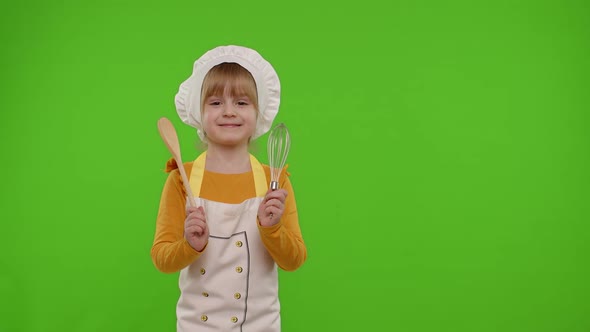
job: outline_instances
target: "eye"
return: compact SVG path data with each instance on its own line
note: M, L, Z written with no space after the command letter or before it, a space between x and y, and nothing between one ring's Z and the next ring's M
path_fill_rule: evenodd
M214 95L209 95L205 100L205 104L209 106L217 106L221 105L223 100L220 96Z
M222 103L221 99L216 97L212 97L212 98L207 99L207 105L214 106L218 106L222 104Z
M246 96L241 96L237 98L236 104L239 106L246 106L251 105L251 103L250 99Z

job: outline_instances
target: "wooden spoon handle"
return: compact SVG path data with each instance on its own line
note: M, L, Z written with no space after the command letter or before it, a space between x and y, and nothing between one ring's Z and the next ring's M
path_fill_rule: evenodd
M185 171L184 166L181 161L175 159L177 163L178 167L183 183L186 192L188 197L187 196L188 202L190 207L194 207L196 208L197 206L195 202L193 194L191 189L190 184Z
M158 129L161 136L166 146L172 155L177 164L182 180L184 187L188 197L188 202L191 207L197 207L194 198L182 161L178 139L177 134L173 125L167 118L163 117L158 120Z

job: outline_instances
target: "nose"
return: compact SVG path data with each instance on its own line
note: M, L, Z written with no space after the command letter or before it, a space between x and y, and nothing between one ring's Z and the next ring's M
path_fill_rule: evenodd
M229 104L225 104L223 110L223 116L228 117L235 117L236 115L233 105L228 103Z

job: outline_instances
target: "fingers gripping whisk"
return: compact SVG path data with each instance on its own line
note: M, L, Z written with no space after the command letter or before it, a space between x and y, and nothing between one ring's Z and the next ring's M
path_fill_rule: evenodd
M290 136L287 128L284 123L280 123L271 130L268 140L267 149L269 164L271 172L271 183L270 188L276 191L279 187L279 177L286 162L290 147Z

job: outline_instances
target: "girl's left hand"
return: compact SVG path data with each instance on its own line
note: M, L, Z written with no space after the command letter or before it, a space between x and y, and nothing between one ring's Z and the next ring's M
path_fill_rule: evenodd
M258 212L258 218L261 225L266 227L274 225L278 223L280 219L284 212L285 206L285 201L288 194L285 189L280 189L273 191L269 189L266 194L262 202L259 207Z

